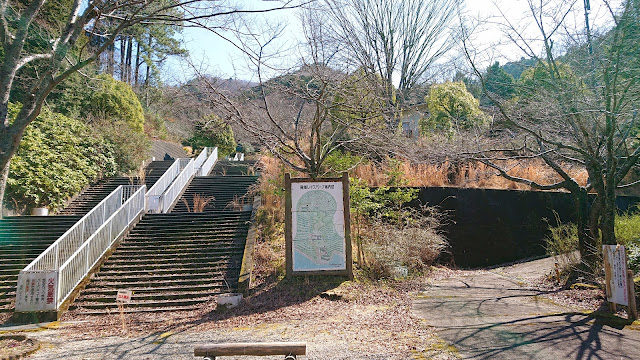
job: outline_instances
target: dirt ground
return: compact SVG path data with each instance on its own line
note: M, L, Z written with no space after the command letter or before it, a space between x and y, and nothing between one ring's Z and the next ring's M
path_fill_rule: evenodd
M35 331L9 333L23 333L42 342L42 349L28 358L35 359L63 358L68 359L193 359L193 347L200 344L227 342L307 341L307 359L457 359L466 356L440 325L452 323L452 314L447 308L456 296L467 287L433 288L435 284L459 283L459 279L483 279L488 276L507 280L525 299L532 290L536 299L547 299L538 302L559 309L569 309L573 313L586 312L601 307L604 298L601 289L563 289L551 280L553 273L538 263L532 262L487 270L453 270L446 268L434 268L426 276L400 281L371 282L367 281L343 281L330 278L311 278L265 282L248 297L238 309L218 310L213 300L195 311L127 314L124 327L118 312L102 316L84 316L74 311L67 312L61 321ZM428 299L425 290L454 291L434 309L416 315L415 304ZM493 300L482 300L483 305ZM0 327L0 333L8 333Z
M245 300L241 307L217 312L214 302L195 311L127 315L124 329L119 313L103 316L82 316L72 311L66 314L60 323L53 324L50 328L28 333L29 337L42 341L43 347L30 359L114 359L118 358L137 359L193 359L193 347L198 344L226 342L302 341L307 342L307 359L457 359L457 354L435 335L433 329L411 312L412 300L411 295L423 282L422 278L408 281L382 283L344 282L310 279L285 280L259 290Z

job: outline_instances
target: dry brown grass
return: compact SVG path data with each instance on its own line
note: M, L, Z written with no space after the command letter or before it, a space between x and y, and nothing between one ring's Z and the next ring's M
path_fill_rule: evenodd
M130 185L144 185L146 182L146 178L147 174L145 170L146 165L147 164L143 163L140 168L137 169L137 171L128 174L129 182Z
M206 196L198 194L194 194L193 197L193 208L190 208L188 203L185 198L183 200L188 212L198 213L202 213L208 204L215 199L213 196Z
M226 209L234 211L242 211L244 210L244 206L247 202L247 198L244 196L238 197L240 196L234 195L234 199L227 203L225 207Z
M517 189L526 190L530 189L528 185L517 183L506 179L498 175L497 171L482 163L476 162L471 163L457 164L446 161L440 164L411 164L404 162L400 165L400 169L403 173L408 186L417 187L449 187L503 189ZM531 180L541 184L549 184L557 182L561 178L552 170L539 161L530 161L526 163L513 162L503 164L510 169L509 174L515 176ZM371 186L381 186L386 184L388 180L387 167L373 164L364 164L354 169L353 176L363 179ZM588 175L584 169L571 169L567 172L582 185L586 184Z
M270 217L275 222L280 222L284 221L284 199L283 195L284 177L286 170L278 159L268 156L262 156L257 166L260 171L261 177L256 191L260 193L261 197L262 207L268 214L269 219Z

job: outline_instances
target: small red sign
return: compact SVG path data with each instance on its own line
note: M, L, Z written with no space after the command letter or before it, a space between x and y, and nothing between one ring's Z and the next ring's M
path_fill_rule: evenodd
M123 290L118 290L117 294L116 301L124 303L129 303L131 302L132 292L133 291Z

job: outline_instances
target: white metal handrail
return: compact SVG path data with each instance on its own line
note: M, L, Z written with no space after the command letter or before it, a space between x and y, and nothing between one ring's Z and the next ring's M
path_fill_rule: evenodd
M194 169L199 170L205 162L206 161L208 156L208 152L210 148L206 147L205 147L197 157L195 158L194 163Z
M126 199L123 195L123 205L107 219L103 225L99 228L60 266L58 274L59 283L57 296L58 298L58 304L62 304L89 272L100 260L113 244L127 229L136 217L140 215L144 210L146 185L136 187L138 189L123 189L126 191L136 191Z
M146 205L145 209L148 211L157 211L159 205L160 197L166 190L180 173L181 168L180 165L181 164L180 159L176 159L174 162L156 182L146 193Z
M144 209L146 186L127 186L121 185L84 216L41 254L19 273L16 295L16 311L28 311L51 310L57 308L67 297L112 244ZM82 262L85 266L78 266Z
M211 170L215 164L218 158L218 149L219 148L215 147L213 149L209 148L206 149L211 149L211 153L207 158L200 168L197 174L199 176L206 176Z
M173 203L181 193L184 188L188 183L195 173L194 163L194 159L179 159L182 161L186 162L186 164L181 172L174 181L161 196L159 202L159 207L158 212L167 213L169 209Z
M122 205L125 186L120 186L104 199L61 236L42 253L28 265L23 270L34 270L57 269L72 254Z

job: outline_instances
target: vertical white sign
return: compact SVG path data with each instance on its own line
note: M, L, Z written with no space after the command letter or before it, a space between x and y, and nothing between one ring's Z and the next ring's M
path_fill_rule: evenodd
M609 302L629 306L626 259L626 255L624 246L618 245L603 245L603 253L605 272L605 278L608 290L607 297Z
M19 273L16 295L16 311L21 312L44 311L57 310L58 271L30 271Z

